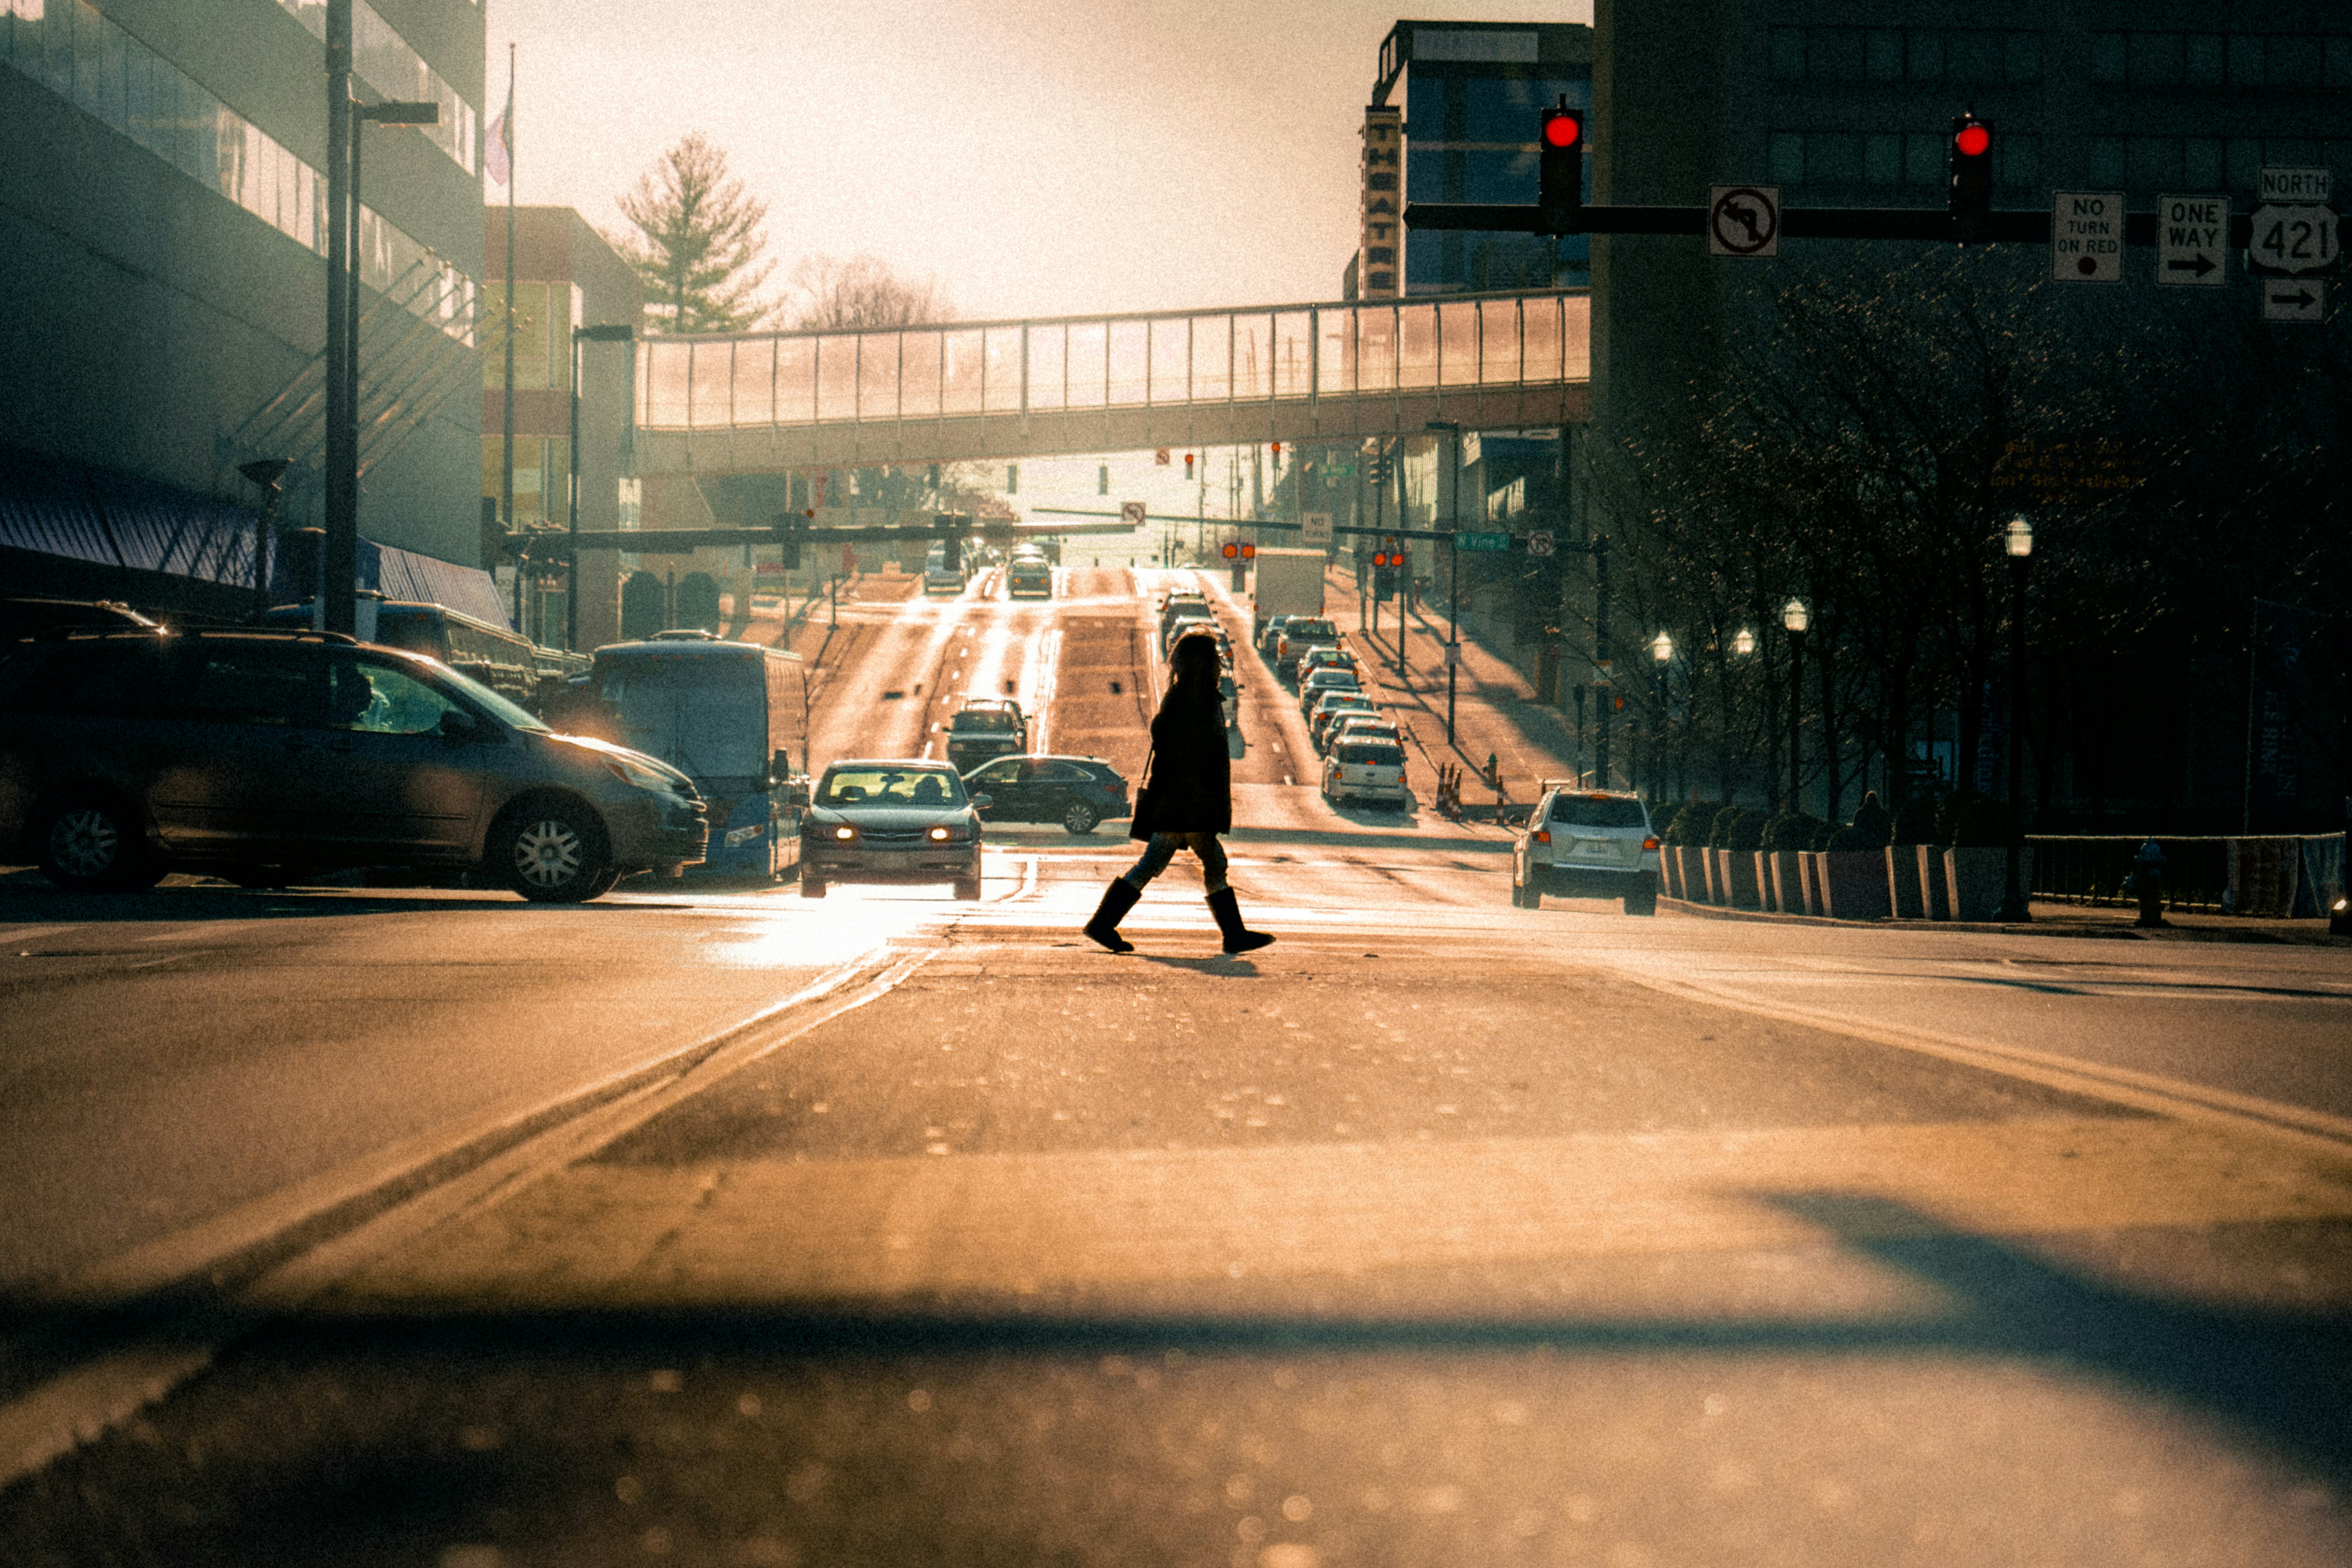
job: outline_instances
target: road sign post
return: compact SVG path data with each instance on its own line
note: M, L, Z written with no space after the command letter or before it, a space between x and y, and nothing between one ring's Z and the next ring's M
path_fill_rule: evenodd
M2124 243L2124 197L2121 192L2054 192L2051 232L2052 279L2055 282L2121 283Z
M2231 204L2228 195L2163 195L2158 197L2156 282L2161 286L2220 288L2227 281L2227 244L2230 227Z

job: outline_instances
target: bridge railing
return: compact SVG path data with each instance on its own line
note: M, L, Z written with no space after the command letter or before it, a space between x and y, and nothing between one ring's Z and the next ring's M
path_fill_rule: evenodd
M637 424L652 431L789 426L1115 409L1312 402L1462 387L1561 384L1590 379L1590 297L1581 289L1209 311L1096 316L941 325L862 332L771 332L644 340L638 361Z

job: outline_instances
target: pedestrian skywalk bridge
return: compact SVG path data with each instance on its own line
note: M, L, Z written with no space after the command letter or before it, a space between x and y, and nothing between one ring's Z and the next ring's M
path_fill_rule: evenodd
M640 342L635 391L640 472L759 473L834 466L947 461L1261 441L1325 441L1421 432L1434 419L1486 429L1560 426L1588 418L1591 319L1584 289L948 324L856 332L771 332L647 339Z

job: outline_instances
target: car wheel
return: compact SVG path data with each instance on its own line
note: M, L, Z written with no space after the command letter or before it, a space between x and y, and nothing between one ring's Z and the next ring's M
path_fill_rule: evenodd
M598 898L612 890L622 878L622 872L616 868L607 868L592 883L591 889L583 895L583 900Z
M978 877L958 880L953 887L953 899L961 901L975 901L982 898L982 882Z
M1655 889L1652 888L1643 891L1626 894L1623 899L1623 910L1629 916L1655 916L1657 895Z
M1084 836L1092 832L1101 818L1094 808L1082 802L1074 802L1068 805L1062 817L1062 824L1067 832L1075 836Z
M830 885L823 879L803 872L799 884L799 896L805 899L821 899L825 897Z
M137 891L152 886L164 875L165 865L150 848L136 816L114 799L94 795L71 797L48 811L34 836L37 847L37 862L47 878L59 889L71 892Z
M599 883L610 867L602 824L586 807L561 801L531 803L509 812L491 837L489 865L514 890L531 902L580 903L610 888Z

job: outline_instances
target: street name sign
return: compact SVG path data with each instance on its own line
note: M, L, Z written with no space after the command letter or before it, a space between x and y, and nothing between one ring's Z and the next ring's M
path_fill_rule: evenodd
M1707 235L1710 256L1732 258L1775 258L1780 230L1779 186L1720 185L1709 187Z
M1510 549L1511 536L1507 531L1464 531L1454 535L1455 548L1463 551L1490 552L1505 552Z
M2053 281L2111 283L2121 282L2124 245L2124 197L2121 192L2054 192L2051 240Z
M1147 502L1139 500L1129 500L1120 503L1120 515L1122 521L1132 527L1140 527L1144 525L1147 516Z
M2265 278L2261 280L2263 291L2263 320L2273 322L2318 323L2325 320L2326 285L2324 280L2302 278Z
M1554 533L1549 530L1537 530L1531 531L1528 537L1528 552L1530 556L1546 557L1553 554L1556 543Z
M1334 526L1332 514L1326 512L1307 512L1300 515L1300 536L1302 544L1312 546L1328 546L1333 542Z
M2227 281L2226 258L2231 203L2227 195L2159 195L2158 209L2156 282L2160 285L2220 288Z

